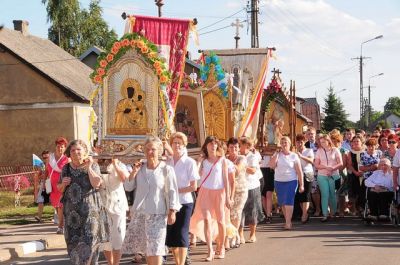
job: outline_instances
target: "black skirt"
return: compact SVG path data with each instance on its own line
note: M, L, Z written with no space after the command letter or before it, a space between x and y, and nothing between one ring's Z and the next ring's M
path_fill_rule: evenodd
M166 245L169 247L180 247L189 248L189 230L190 220L193 210L193 203L189 203L187 204L182 204L182 207L179 212L176 213L176 222L172 225L168 225L167 228Z

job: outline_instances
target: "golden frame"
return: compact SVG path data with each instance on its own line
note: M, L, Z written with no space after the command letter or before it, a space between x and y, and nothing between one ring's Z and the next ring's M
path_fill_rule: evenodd
M156 75L148 64L141 57L136 51L129 51L112 66L107 77L104 81L103 92L103 101L101 105L103 117L102 118L102 133L103 139L113 139L130 138L128 139L142 138L147 135L158 135L158 121L159 117L158 113L159 107L159 83ZM147 112L147 128L113 128L114 114L115 106L119 99L120 93L120 87L115 85L122 80L112 82L115 79L123 77L138 80L146 95L145 104ZM113 77L117 75L122 77Z

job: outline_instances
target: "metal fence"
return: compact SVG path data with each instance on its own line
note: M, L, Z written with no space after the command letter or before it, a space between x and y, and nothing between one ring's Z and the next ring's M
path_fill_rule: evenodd
M2 196L14 196L14 206L16 207L21 205L21 194L30 190L33 190L34 184L34 176L38 172L34 170L33 166L25 165L18 166L0 166L0 192L2 192ZM32 202L33 200L33 192L32 194Z

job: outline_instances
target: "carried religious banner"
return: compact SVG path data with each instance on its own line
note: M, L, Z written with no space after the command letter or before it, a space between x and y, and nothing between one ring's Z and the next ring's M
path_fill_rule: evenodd
M170 72L171 78L170 82L163 91L166 95L164 104L163 104L168 117L169 122L171 122L174 115L185 63L185 59L190 29L191 30L195 31L195 26L192 20L177 19L132 15L127 17L127 24L125 29L126 33L136 32L151 41L157 46L160 57L164 58L168 64L168 71Z

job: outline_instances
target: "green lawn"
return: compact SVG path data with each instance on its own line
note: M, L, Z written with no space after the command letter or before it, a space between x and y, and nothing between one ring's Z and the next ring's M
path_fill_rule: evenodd
M37 213L37 204L34 203L33 199L33 195L31 190L27 190L22 193L20 198L21 206L16 207L14 206L15 196L15 192L0 191L0 224L18 225L37 222L34 217ZM50 221L53 216L54 210L52 206L45 206L42 218L45 221Z

